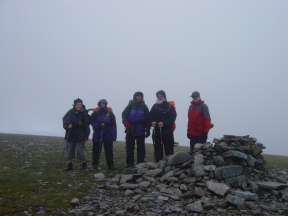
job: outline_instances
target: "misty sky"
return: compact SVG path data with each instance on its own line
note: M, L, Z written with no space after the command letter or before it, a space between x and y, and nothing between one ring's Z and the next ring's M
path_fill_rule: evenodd
M175 139L183 145L189 145L186 136L187 112L192 91L199 90L209 107L215 128L210 132L209 141L224 134L251 135L256 137L267 146L267 152L277 154L288 154L287 134L288 130L288 86L288 32L287 28L288 12L288 0L243 0L171 1L167 0L119 1L34 0L0 0L0 132L7 132L52 135L63 135L61 119L64 114L71 106L75 97L82 97L87 107L94 107L100 98L107 98L117 117L119 139L124 140L124 130L120 119L122 111L132 97L134 92L140 90L144 92L147 105L151 107L155 100L155 91L165 89L169 100L176 100L178 115Z

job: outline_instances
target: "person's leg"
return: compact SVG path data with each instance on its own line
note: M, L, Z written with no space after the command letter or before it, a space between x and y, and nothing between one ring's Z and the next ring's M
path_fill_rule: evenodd
M75 158L75 153L76 143L72 142L68 142L67 140L66 145L66 157L68 162L67 165L66 171L70 171L73 170L73 161Z
M102 151L102 144L103 146L102 142L101 142L98 140L93 140L92 158L92 165L94 169L97 169L99 165L100 156Z
M163 148L159 130L156 130L153 134L153 136L154 150L155 161L157 162L163 159Z
M145 159L145 153L146 155L145 148L145 138L144 136L142 137L138 137L136 138L137 146L137 163L143 163Z
M113 158L113 141L105 141L104 144L105 155L108 168L111 169L115 168L114 167Z
M76 145L76 149L77 159L81 161L82 162L81 167L82 165L82 169L87 169L87 164L85 154L85 142L78 142Z
M201 136L201 143L204 143L202 144L207 143L208 134L205 134Z
M195 144L197 144L199 139L198 137L191 137L190 140L190 152L192 155L194 148Z
M166 156L173 155L174 153L174 140L173 131L169 129L164 129L166 130L163 130L162 134L162 138L165 150L165 154Z
M128 134L126 136L126 157L127 167L134 167L134 151L135 143L135 139L132 135Z

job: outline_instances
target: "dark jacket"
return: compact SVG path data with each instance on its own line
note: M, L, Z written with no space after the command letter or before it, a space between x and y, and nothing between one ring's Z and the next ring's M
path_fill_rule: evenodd
M66 131L65 135L65 139L69 142L82 142L88 140L90 134L89 121L89 116L87 111L85 108L80 112L76 112L74 108L67 112L63 118L63 127ZM73 128L68 128L68 127L71 123L72 127Z
M213 126L211 123L211 120L208 107L204 102L205 101L199 100L201 101L192 101L188 112L188 124L187 133L188 137L196 137L200 136L207 135L209 131Z
M92 126L94 131L93 136L93 141L116 141L117 137L117 133L116 120L115 116L113 113L111 108L101 108L97 107L93 113L90 118L90 123ZM104 124L104 126L101 125Z
M174 124L176 120L177 114L175 108L170 104L166 101L160 104L157 103L152 106L150 113L150 118L151 122L155 122L160 123L158 122L163 122L164 126L164 129L172 129L174 128Z
M134 136L145 136L145 132L146 134L149 130L150 132L149 110L145 103L143 102L138 103L134 101L130 101L128 105L124 110L122 113L122 120L127 132Z

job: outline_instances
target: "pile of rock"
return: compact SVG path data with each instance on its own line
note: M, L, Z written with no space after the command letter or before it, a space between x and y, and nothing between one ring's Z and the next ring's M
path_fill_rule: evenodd
M191 154L187 152L179 152L158 163L148 162L137 165L135 173L131 174L127 174L117 175L111 179L106 179L102 174L98 174L94 177L99 181L103 181L102 188L97 188L91 195L86 197L81 207L72 211L77 213L85 211L87 214L94 215L182 215L200 214L204 213L208 215L217 215L221 214L226 215L284 215L288 214L288 170L281 170L283 178L275 180L275 174L272 176L267 173L264 168L264 160L262 154L264 146L256 141L256 139L246 136L242 137L236 136L225 136L221 139L215 140L213 144L208 143L195 145L194 152Z

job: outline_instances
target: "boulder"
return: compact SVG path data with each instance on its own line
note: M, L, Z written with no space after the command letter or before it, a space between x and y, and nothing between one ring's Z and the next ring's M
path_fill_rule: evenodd
M169 157L168 161L168 165L173 166L177 165L182 164L192 159L191 153L190 155L188 152L179 152Z
M222 180L220 179L225 179L240 176L243 172L243 167L239 165L230 165L226 166L218 167L215 171L215 175L217 179Z

